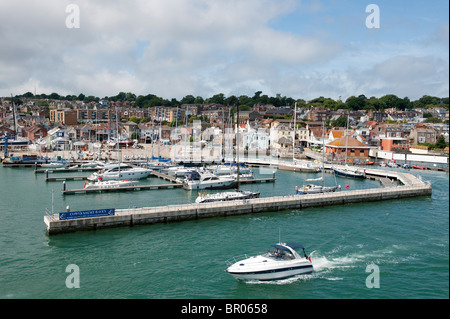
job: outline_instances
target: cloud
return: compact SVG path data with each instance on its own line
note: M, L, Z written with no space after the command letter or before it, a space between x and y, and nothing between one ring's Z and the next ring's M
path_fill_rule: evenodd
M279 94L296 97L314 97L322 95L334 97L395 89L407 95L417 92L432 94L448 91L448 80L442 79L448 72L448 59L442 56L442 42L448 34L448 22L442 24L420 44L405 41L385 42L379 36L376 44L364 39L357 43L348 43L347 37L337 38L335 30L340 22L338 11L332 31L326 23L311 34L316 25L304 24L305 12L318 15L308 20L321 18L320 14L331 10L319 1L273 0L190 0L80 1L80 29L68 29L65 24L68 14L65 10L71 0L45 0L39 1L24 0L20 1L1 1L0 6L0 95L19 94L37 89L37 93L83 94L103 97L115 95L121 91L129 91L139 95L152 93L166 98L180 98L189 94L208 97L218 93L241 95L250 95L260 90L269 95ZM285 25L296 28L277 28L276 24L286 18L293 19ZM424 79L424 88L414 91L421 85L420 79ZM413 67L403 69L399 66L408 64ZM431 45L423 46L424 41Z

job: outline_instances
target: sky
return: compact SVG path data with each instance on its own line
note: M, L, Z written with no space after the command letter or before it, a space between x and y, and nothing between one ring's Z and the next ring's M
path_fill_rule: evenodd
M179 100L187 95L200 96L205 99L219 93L229 96L254 95L258 90L269 96L279 95L307 100L321 96L344 100L350 96L363 94L367 97L391 94L416 100L424 95L449 97L449 2L445 0L368 0L114 0L0 0L0 96L20 95L26 92L67 95L115 96L120 92L131 92L137 95L153 94L168 99L175 98ZM379 10L365 10L369 4L375 4Z

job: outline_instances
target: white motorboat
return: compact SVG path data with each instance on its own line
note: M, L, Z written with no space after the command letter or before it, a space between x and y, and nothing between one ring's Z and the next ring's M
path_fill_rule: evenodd
M215 166L209 166L208 169L212 171L215 175L231 175L236 174L238 170L237 165L232 165L234 166L228 165L219 165ZM239 168L239 172L242 174L251 174L252 172L250 168L240 165Z
M93 161L91 162L87 162L80 164L80 168L103 168L105 164L103 162L97 161Z
M296 188L296 195L313 194L323 193L334 192L338 190L340 190L340 185L332 186L327 186L311 184L305 184L300 189L297 185Z
M332 169L335 173L337 176L353 178L365 178L365 169L362 171L357 169L353 169L349 168L347 165L344 167L333 167Z
M241 200L255 198L259 198L260 194L259 192L243 191L231 191L229 192L224 192L213 194L200 194L200 192L195 202L198 203L204 203L222 201Z
M84 186L85 189L104 189L122 187L135 186L139 183L138 182L137 180L107 180L105 181L101 180L101 176L98 181L92 182L86 182Z
M66 162L58 161L60 162L55 162L45 163L41 164L41 168L47 169L64 168L68 166L69 164Z
M396 161L390 161L386 163L388 167L396 168L400 166L396 163L394 162Z
M167 169L174 166L175 165L166 162L154 161L153 162L149 162L145 164L142 165L146 166L148 169L155 170L160 170Z
M306 254L305 249L302 245L295 243L279 243L273 246L275 250L259 255L239 260L233 259L228 261L228 264L232 264L225 270L237 280L248 281L259 281L278 280L302 274L307 274L313 272L313 265L310 258ZM302 253L296 252L301 249Z
M151 170L145 168L137 167L127 164L122 163L118 164L114 164L105 165L103 169L90 175L87 180L93 181L97 181L100 176L104 181L111 180L122 180L126 179L131 180L136 180L146 178L150 175Z
M169 168L162 169L162 172L170 176L177 177L184 177L187 173L196 171L197 170L196 168L188 167L167 167Z
M232 177L227 177L217 176L212 174L206 173L200 173L197 171L187 173L183 182L183 188L190 190L195 189L227 189L232 188L236 184L236 180Z

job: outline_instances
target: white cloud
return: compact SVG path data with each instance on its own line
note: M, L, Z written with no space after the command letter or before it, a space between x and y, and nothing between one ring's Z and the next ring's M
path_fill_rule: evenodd
M37 89L38 93L83 94L101 96L112 96L123 90L141 94L154 94L167 98L181 98L188 94L208 97L220 92L225 94L250 95L259 90L271 95L278 93L294 97L341 96L396 89L406 95L417 92L435 95L439 92L448 92L448 80L441 79L448 73L438 65L448 66L448 60L440 56L441 47L434 45L448 35L448 22L436 30L427 40L432 42L427 51L415 43L359 43L351 44L343 42L338 38L330 40L330 33L326 29L318 30L313 36L301 32L311 30L300 23L296 33L274 29L271 24L296 11L308 9L313 13L321 12L325 6L316 0L309 3L292 0L158 0L114 1L100 0L79 2L80 12L80 29L68 29L65 25L66 16L65 7L74 1L49 0L35 1L2 1L0 5L0 95L19 94ZM419 79L412 80L413 75L427 73L424 89L415 90L421 83ZM402 63L413 64L413 68L395 71ZM408 90L408 84L414 84L414 90Z

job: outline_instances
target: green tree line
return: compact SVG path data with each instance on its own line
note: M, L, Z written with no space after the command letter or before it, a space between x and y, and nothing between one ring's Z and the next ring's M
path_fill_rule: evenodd
M64 96L57 93L33 95L30 91L14 97L15 103L22 104L21 98L47 99L92 102L98 102L103 99L113 101L132 102L135 107L143 108L157 106L170 106L175 107L184 104L209 104L214 103L224 105L239 105L241 109L247 109L252 107L257 104L268 104L276 107L287 106L293 107L296 102L298 107L322 107L334 110L342 109L359 110L367 110L382 111L388 108L396 108L400 110L404 110L416 108L422 108L441 107L449 109L449 97L437 97L428 95L424 95L419 99L412 101L407 97L402 98L392 94L388 94L378 98L373 96L368 99L365 95L351 96L344 101L340 99L335 100L331 98L319 97L306 102L304 99L295 99L291 97L283 97L279 96L275 97L266 95L261 91L256 91L253 96L242 95L238 96L232 95L227 97L222 92L205 99L200 96L187 95L178 101L176 98L166 99L153 94L143 95L139 95L129 92L121 92L114 96L101 98L93 96L86 96L81 93L78 95L68 95Z

